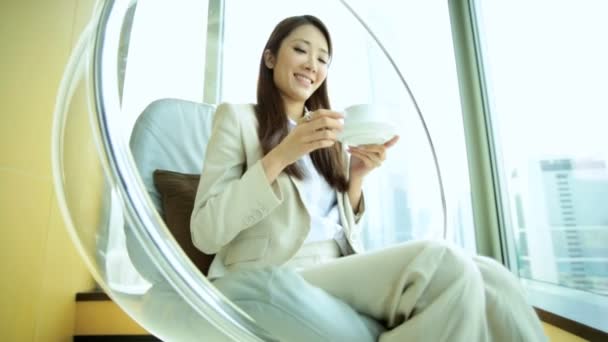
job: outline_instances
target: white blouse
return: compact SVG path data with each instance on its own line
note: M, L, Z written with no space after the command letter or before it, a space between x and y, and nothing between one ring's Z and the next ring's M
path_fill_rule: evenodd
M311 218L311 229L304 243L324 241L334 239L338 244L343 253L347 250L346 245L346 240L343 228L340 223L340 219L336 193L327 182L323 176L317 171L308 153L299 160L298 164L304 172L304 177L302 184L300 195L308 211ZM289 118L290 130L298 124Z

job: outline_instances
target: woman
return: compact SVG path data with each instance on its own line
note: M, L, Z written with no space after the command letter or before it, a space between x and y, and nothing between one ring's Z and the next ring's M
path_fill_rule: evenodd
M263 325L287 340L329 340L378 339L385 341L545 341L540 323L531 307L526 303L517 280L499 264L486 258L471 259L455 248L439 242L422 241L403 244L371 253L361 254L359 221L366 210L361 188L365 175L382 164L388 149L397 142L398 136L382 145L350 147L345 151L336 138L342 129L342 115L330 109L327 91L327 73L332 54L331 40L324 23L312 16L298 16L285 19L272 32L261 57L256 105L221 104L217 110L191 221L192 238L195 245L206 254L217 253L208 274L217 287ZM338 312L327 326L314 315L332 307ZM272 313L279 301L298 304L292 307L299 315L294 322L290 309ZM259 304L246 306L266 289L270 303L260 310ZM291 333L305 325L314 331ZM335 327L342 318L346 323Z

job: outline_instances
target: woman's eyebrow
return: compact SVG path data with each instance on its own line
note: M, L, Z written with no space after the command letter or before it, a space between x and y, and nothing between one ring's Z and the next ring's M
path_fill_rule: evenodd
M298 38L296 38L292 40L295 41L299 41L304 43L310 46L312 45L310 41L304 39ZM329 54L328 51L323 48L319 48L320 51L324 53Z

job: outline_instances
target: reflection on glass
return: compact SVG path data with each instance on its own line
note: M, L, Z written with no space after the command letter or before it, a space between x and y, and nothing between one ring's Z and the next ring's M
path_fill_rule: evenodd
M184 287L182 279L190 276L188 264L174 244L169 250L164 243L168 240L159 229L160 218L141 224L141 213L134 213L132 205L150 202L127 197L144 194L137 180L132 180L129 185L138 188L135 192L125 191L124 176L136 168L122 168L122 173L115 170L117 162L128 151L121 138L125 122L119 107L121 82L126 48L121 43L129 30L129 8L135 2L97 2L91 21L81 36L68 64L58 93L53 128L53 173L58 202L70 233L84 261L98 284L129 315L153 334L166 341L194 341L203 338L218 341L232 340L255 341L269 336L221 297L197 274L197 282ZM136 255L140 262L136 268L134 255L127 252L128 235L133 236L136 227L145 227L153 234L161 235L161 243L150 248L151 238L136 240L148 243L147 250ZM139 273L143 268L158 277L143 280ZM167 259L177 263L167 267ZM105 39L99 38L96 34L105 35ZM98 21L101 27L96 30Z
M601 207L608 198L608 169L604 160L554 159L531 163L527 172L513 174L510 181L515 189L512 193L515 209L516 219L514 223L520 275L527 278L540 280L601 294L608 295L608 251L605 244L608 240L608 212Z
M494 137L499 147L499 160L504 208L513 242L512 259L521 277L583 291L569 291L567 298L593 298L595 313L605 316L608 310L608 212L605 208L608 198L608 141L605 137L605 128L608 123L608 103L606 99L608 72L608 46L601 43L608 33L608 25L605 20L608 6L604 1L568 2L538 1L534 2L494 3L478 1L477 6L483 58ZM577 312L572 303L563 312Z

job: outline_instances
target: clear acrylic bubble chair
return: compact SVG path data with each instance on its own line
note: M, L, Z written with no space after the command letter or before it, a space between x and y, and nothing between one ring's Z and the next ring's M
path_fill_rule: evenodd
M333 107L343 109L364 105L379 108L378 115L390 123L402 138L389 160L367 180L365 191L368 211L364 240L367 249L371 250L395 243L420 238L444 238L446 233L445 200L436 156L427 128L411 90L389 54L359 13L366 13L367 2L323 1L296 2L284 1L199 1L161 2L99 1L68 63L59 91L54 116L52 149L55 188L66 225L79 252L99 286L129 315L151 333L165 341L272 341L286 338L272 326L259 324L221 294L204 275L205 257L192 250L182 221L180 232L168 221L165 196L158 190L162 170L195 177L201 171L215 107L220 102L254 102L257 66L264 42L275 24L284 17L306 13L318 16L328 25L334 42L334 56L328 84ZM262 9L267 18L261 22L251 13ZM409 215L416 206L424 217ZM353 75L352 69L368 71ZM188 217L187 208L180 218Z

